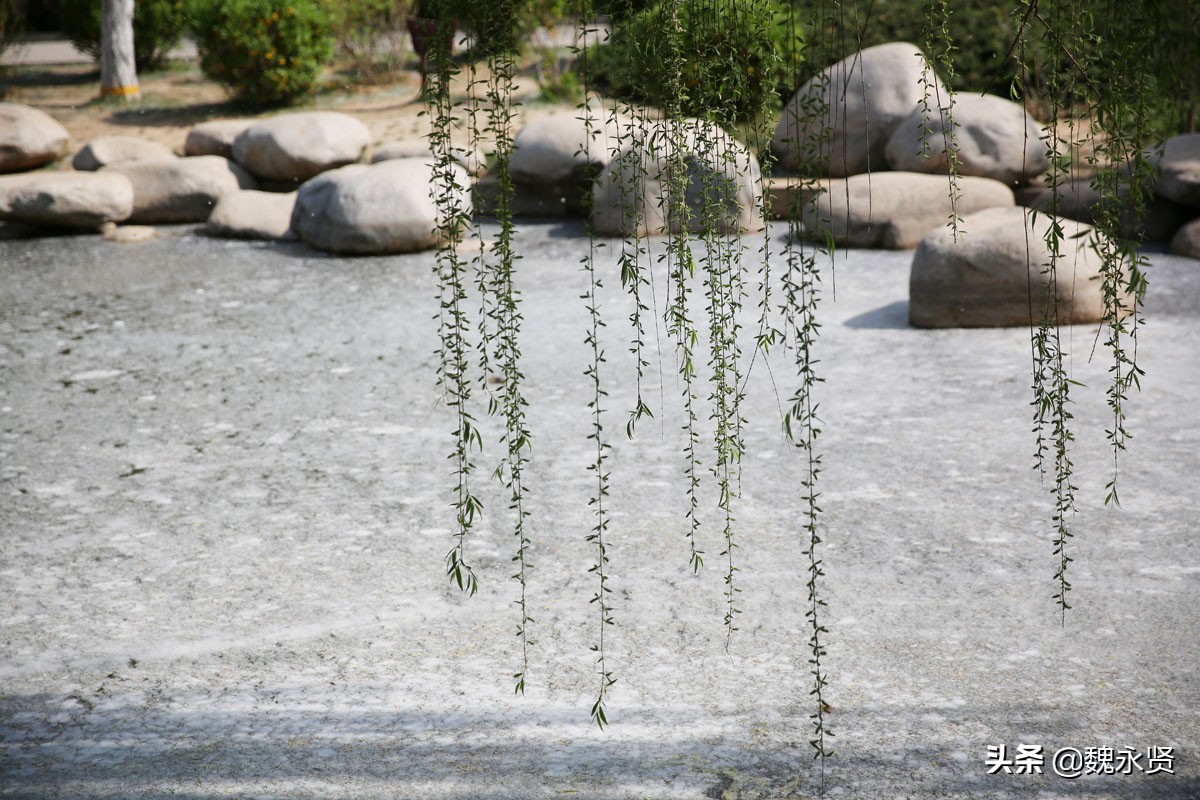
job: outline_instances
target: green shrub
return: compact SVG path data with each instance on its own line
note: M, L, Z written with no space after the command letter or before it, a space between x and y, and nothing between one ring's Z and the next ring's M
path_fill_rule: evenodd
M195 30L202 72L225 86L238 100L256 106L268 106L285 104L311 91L321 71L333 54L332 23L322 4L314 0L211 0L196 9Z
M409 52L406 19L413 9L413 0L345 0L335 5L334 33L338 52L350 60L350 67L358 80L369 83L394 80L401 69Z
M189 3L182 0L137 0L134 5L134 39L135 59L137 70L153 70L162 66L169 51L178 44L188 24L190 15ZM102 4L96 0L60 0L59 7L63 32L79 50L98 60L101 54Z
M680 39L674 51L664 32L671 29L670 2L659 0L616 26L608 43L594 48L582 65L592 85L609 94L658 106L669 105L672 80L671 52L682 55L681 72L683 96L679 98L682 114L706 117L723 124L743 121L780 104L780 97L792 94L803 51L803 33L796 13L780 0L751 0L735 5L705 0L679 0Z
M23 27L23 0L0 0L0 57L21 32ZM0 80L0 99L5 98L7 91L6 81ZM0 63L0 79L4 77L9 68Z

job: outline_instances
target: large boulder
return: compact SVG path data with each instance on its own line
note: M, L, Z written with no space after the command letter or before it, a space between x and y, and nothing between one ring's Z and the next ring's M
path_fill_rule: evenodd
M184 156L215 155L232 159L234 142L246 129L255 124L255 120L243 119L213 120L199 123L191 128L186 135L184 149Z
M295 237L291 232L291 219L296 199L296 193L277 193L252 190L244 190L225 195L219 199L206 224L205 232L212 236L224 238L278 240Z
M592 110L591 124L586 124L579 110L555 113L529 121L514 138L509 171L517 188L518 206L543 205L552 213L577 215L583 210L595 179L622 146L633 145L635 137L632 120L610 114L602 108Z
M18 104L0 102L0 173L30 170L52 162L65 154L70 136L63 126L47 114L37 109Z
M429 191L434 177L434 164L427 160L406 158L369 165L350 165L324 173L306 182L298 191L290 227L304 241L317 249L344 254L378 254L411 252L431 248L438 243L437 224L438 212ZM470 212L469 182L464 169L454 166L461 191L459 198L462 207Z
M1170 251L1174 254L1200 260L1200 218L1192 220L1180 227L1171 241Z
M1101 259L1096 250L1099 233L1086 224L1017 207L988 209L963 219L968 235L955 238L943 227L928 233L914 253L910 278L909 321L916 327L1023 327L1040 322L1049 279L1048 266L1052 257L1045 240L1054 224L1062 227L1054 286L1058 324L1096 323L1104 318L1105 310L1101 287ZM1132 308L1132 301L1125 299L1126 309Z
M83 172L40 172L33 174L25 174L0 177L0 219L26 222L55 227L98 228L104 223L121 221L129 217L133 210L134 192L131 182L124 175Z
M777 126L771 146L785 168L796 170L805 164L821 166L832 178L886 169L885 147L897 127L928 96L930 105L936 106L936 98L945 94L935 73L926 66L925 56L916 45L902 42L870 47L844 59L802 85L785 107Z
M107 165L131 161L173 158L175 155L169 147L160 143L138 137L121 135L113 135L94 138L76 152L71 162L74 169L82 171L95 171Z
M921 173L883 172L827 181L824 192L813 201L800 204L806 237L819 239L831 236L839 244L852 247L894 249L914 249L931 229L946 227L952 212L962 217L984 209L1014 205L1013 191L1000 182L985 178L960 177L957 182L957 196L955 200L948 178ZM964 222L959 226L970 232L969 226Z
M1100 194L1087 177L1064 180L1057 188L1041 185L1023 187L1015 192L1018 204L1043 212L1055 214L1095 225L1103 210ZM1137 213L1127 208L1121 209L1118 224L1118 235L1124 238L1157 241L1169 241L1181 225L1194 215L1194 210L1173 201L1147 193L1143 193L1144 207ZM1118 186L1118 195L1123 203L1128 194L1129 184L1126 180Z
M384 142L373 148L369 160L371 164L403 158L433 159L434 155L427 139L417 139L395 140ZM481 151L477 150L473 152L463 147L451 147L451 157L472 175L482 173L486 168L486 155Z
M732 234L761 229L762 181L758 162L745 146L714 124L697 119L648 125L646 135L623 149L604 167L592 190L592 227L598 234L624 236L665 234L668 230L678 233L684 227L680 219L667 219L666 193L671 180L670 168L678 143L683 145L678 158L686 178L685 203L689 211L687 231L700 232L705 226L704 216L708 213L718 232Z
M955 94L951 108L930 113L920 108L914 109L893 132L886 145L887 164L894 170L948 174L948 149L957 153L957 174L991 178L1013 186L1027 183L1045 170L1049 165L1038 122L1019 104L997 95Z
M218 156L196 156L121 163L103 168L100 173L118 173L126 176L134 187L134 208L129 222L140 224L196 223L206 221L219 198L242 189L256 188L254 178L235 163Z
M275 180L301 182L325 171L358 161L371 141L371 134L367 126L354 117L337 112L300 112L284 114L255 123L237 137L233 146L233 158L256 176Z
M1188 206L1200 206L1200 133L1188 133L1169 138L1151 157L1157 162L1160 172L1160 178L1156 192L1161 196Z

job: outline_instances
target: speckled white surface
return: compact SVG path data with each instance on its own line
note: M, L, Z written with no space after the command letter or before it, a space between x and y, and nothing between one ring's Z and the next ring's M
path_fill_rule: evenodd
M795 458L781 440L769 373L754 367L739 522L740 629L725 652L717 519L708 501L702 535L709 566L698 578L687 572L676 381L666 334L659 335L668 364L651 366L648 393L657 415L631 443L622 434L632 395L626 314L610 251L601 249L610 393L613 589L611 728L597 732L586 717L595 686L588 507L582 245L572 228L528 224L521 233L527 386L534 450L529 474L534 566L531 582L535 643L527 697L513 698L509 674L516 670L511 545L502 491L484 483L498 452L486 454L478 474L488 512L470 547L484 581L474 599L452 592L442 574L450 527L449 416L434 391L433 259L428 255L351 260L320 257L302 248L211 241L184 233L129 247L85 237L0 243L0 797L45 798L794 798L815 796L821 783L811 759ZM1053 603L1050 497L1032 470L1028 330L916 331L904 325L909 254L850 252L826 278L820 355L829 697L836 755L824 772L826 795L841 798L1200 797L1200 355L1200 263L1154 254L1152 294L1138 355L1148 374L1130 408L1131 450L1122 460L1122 509L1101 507L1108 468L1103 358L1088 363L1094 330L1069 330L1072 375L1090 386L1075 393L1079 509L1071 544L1075 607L1061 628ZM987 745L1176 747L1175 775L1082 778L986 775ZM778 358L772 372L786 394L790 368Z

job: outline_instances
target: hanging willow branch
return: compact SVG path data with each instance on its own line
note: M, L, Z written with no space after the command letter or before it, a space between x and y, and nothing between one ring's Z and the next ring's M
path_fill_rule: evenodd
M468 539L483 505L473 491L471 478L475 465L471 452L482 448L482 437L470 407L472 390L469 364L470 342L470 320L466 305L466 265L459 251L463 230L470 225L470 208L464 201L469 188L462 185L451 136L454 125L454 110L451 92L453 73L451 55L452 39L437 34L430 52L432 66L427 96L432 126L429 141L434 163L431 191L438 212L437 229L441 243L436 255L435 266L439 289L439 318L438 385L455 415L452 460L456 485L453 490L456 526L453 545L445 558L447 574L458 588L472 595L478 590L478 580L467 555ZM444 14L436 20L439 30L446 31L454 21Z
M499 230L485 257L492 265L480 281L485 294L494 297L492 307L496 333L494 362L501 372L498 409L504 420L504 457L494 473L509 493L509 507L513 514L513 533L518 543L512 560L517 568L512 577L518 586L516 634L520 644L520 668L513 674L515 693L524 693L529 666L529 649L532 644L529 627L534 621L529 610L527 577L531 566L529 555L531 542L528 536L524 469L532 441L525 414L526 402L522 390L520 336L523 318L520 306L520 293L514 283L516 255L513 245L515 230L512 210L515 188L510 169L512 146L514 59L518 44L515 39L517 9L514 0L496 0L484 31L491 40L487 63L488 129L494 138L494 174L498 187L493 213L499 225Z
M1117 503L1117 461L1130 436L1124 427L1126 400L1142 374L1135 357L1146 261L1138 252L1137 219L1150 194L1152 168L1144 153L1155 119L1150 104L1161 64L1154 32L1165 12L1157 4L1070 0L1040 8L1037 0L1022 0L1013 13L1018 32L1010 52L1025 73L1028 47L1041 64L1052 121L1045 141L1051 157L1051 221L1040 297L1030 298L1042 311L1030 335L1036 463L1043 476L1053 472L1056 599L1064 619L1068 604L1068 547L1075 508L1070 362L1058 307L1063 228L1056 218L1080 139L1071 122L1064 142L1057 123L1059 111L1089 107L1105 136L1093 142L1097 167L1131 165L1128 172L1100 168L1096 183L1104 199L1100 215L1106 343L1112 355L1108 395L1114 468L1105 502ZM627 104L622 108L634 123L624 125L585 91L581 112L588 142L601 135L596 116L610 113L618 150L631 168L622 172L645 185L648 165L662 175L661 214L668 238L663 256L669 291L661 312L676 355L683 414L686 536L691 570L700 571L701 413L712 421L715 477L724 548L726 643L737 628L736 501L740 493L744 394L751 365L743 364L740 340L745 286L742 239L723 227L727 188L714 173L739 170L719 124L728 127L739 98L719 95L707 121L683 120L693 86L736 86L688 59L687 37L716 38L729 13L767 31L774 10L762 0L694 0L684 34L684 0L661 0L657 40L638 43L657 52L667 66L666 123L651 126L647 110ZM514 523L520 664L514 689L524 692L530 662L529 555L525 471L531 444L520 363L521 297L516 287L512 180L509 170L521 0L475 0L466 4L477 39L487 44L487 77L481 82L470 67L467 111L471 153L481 140L478 86L485 84L486 132L495 138L496 217L500 229L492 246L468 262L462 257L461 232L472 225L451 136L456 124L450 86L455 75L446 39L434 43L429 93L440 243L435 266L439 289L438 385L455 418L452 453L456 528L445 568L455 586L473 595L479 584L468 554L469 538L483 508L473 487L474 455L484 444L472 410L472 390L488 394L490 412L504 418L503 456L494 473L508 492ZM793 356L797 387L782 408L783 428L800 461L800 534L805 566L804 632L814 705L811 745L823 768L829 755L825 617L819 477L822 471L817 360L824 266L832 266L833 244L809 245L793 208L781 276L771 265L771 231L763 239L755 355L782 346ZM610 664L611 584L603 330L595 240L589 228L589 252L584 260L587 364L592 523L586 539L592 549L596 634L593 645L598 685L590 716L602 728L608 724L606 701L615 679ZM644 396L648 326L660 313L644 230L654 225L628 210L617 262L623 287L632 295L630 350L635 359L636 396L625 425L628 436L652 411ZM815 35L807 44L810 64L831 63L845 54L849 30L860 48L867 20L838 0L795 0L786 13L807 15ZM950 114L954 95L940 95L934 69L954 79L949 0L928 0L924 42L928 55L924 115ZM815 120L802 150L829 154L831 112L820 86L794 126ZM689 308L698 276L705 296L710 389L702 399L697 384L701 334ZM1073 46L1083 40L1115 42L1108 54L1124 68L1099 84L1090 73L1100 67ZM952 119L942 126L952 202L958 198L956 130ZM810 202L818 202L814 179L828 176L828 165L817 162L805 176ZM623 209L639 208L638 189L627 180L618 184ZM586 55L592 2L578 0ZM470 280L479 295L479 317L473 325L466 300ZM752 125L747 136L757 143L767 172L772 158ZM441 26L452 25L450 3L438 3ZM768 214L771 199L764 190L760 213ZM958 233L957 208L952 204L950 226ZM1134 237L1120 236L1133 219Z
M921 103L921 143L923 155L928 159L934 151L929 139L929 123L935 111L941 117L942 145L941 153L945 160L948 178L948 189L951 205L948 223L955 241L963 233L957 204L962 195L959 179L959 166L957 131L959 126L953 116L955 93L953 87L955 76L953 53L956 49L949 28L951 10L947 0L929 0L924 48L925 62L920 80L923 88ZM937 80L937 69L941 70L945 80Z

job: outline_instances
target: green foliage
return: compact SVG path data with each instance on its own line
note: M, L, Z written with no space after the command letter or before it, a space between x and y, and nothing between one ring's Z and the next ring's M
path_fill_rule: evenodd
M496 0L418 0L413 13L419 17L448 20L476 40L471 53L478 59L508 52L515 53L520 52L531 33L539 26L551 26L562 21L579 8L578 0L514 0L508 3Z
M24 16L23 0L0 0L0 57L21 32L23 28ZM0 84L0 98L4 97L5 92L3 84ZM0 64L0 76L4 75L6 68Z
M24 0L0 0L0 53L22 32L24 20Z
M256 106L267 106L285 104L311 91L322 69L331 57L333 48L332 23L323 5L315 0L210 0L196 12L195 30L202 69L206 75L223 85L240 100Z
M776 106L795 90L795 77L802 61L804 44L799 15L780 0L742 0L732 3L709 0L678 0L678 37L664 37L661 32L672 28L672 2L661 0L616 26L609 42L596 48L587 58L589 83L608 94L661 107L668 106L678 83L680 112L689 116L704 117L726 124L748 120L768 106Z
M1030 4L999 0L946 4L932 0L876 0L860 13L856 29L839 25L831 18L819 33L825 46L820 57L810 53L809 65L814 72L862 48L898 41L927 43L931 7L946 5L944 39L954 44L949 60L934 59L937 71L958 92L985 92L1007 97L1014 87L1035 115L1046 118L1052 105L1071 98L1050 98L1052 92L1069 86L1104 93L1119 91L1131 81L1120 74L1134 68L1151 83L1152 116L1161 135L1195 129L1200 122L1200 47L1194 33L1200 21L1200 6L1188 0L1156 0L1144 3L1068 3L1063 0L1045 0L1034 5L1027 19ZM1148 59L1135 63L1123 58L1113 58L1113 49L1146 31L1153 33L1155 46ZM1072 36L1065 40L1058 32L1069 19L1079 19ZM1118 28L1113 20L1127 20L1136 13L1138 27ZM954 76L946 74L951 63Z
M350 65L359 80L370 83L394 80L404 63L408 50L406 46L407 36L406 19L413 9L413 0L345 0L334 6L334 34L337 51L350 59Z
M136 67L139 71L156 69L162 66L170 49L177 45L188 25L190 14L190 3L183 0L138 0L134 5L133 29ZM101 53L102 19L102 4L93 0L59 0L61 25L64 33L79 50L99 60Z
M553 103L579 104L584 99L584 89L578 74L570 64L565 64L554 51L549 49L541 52L537 69L537 78L542 100Z

